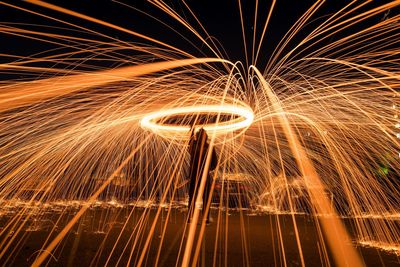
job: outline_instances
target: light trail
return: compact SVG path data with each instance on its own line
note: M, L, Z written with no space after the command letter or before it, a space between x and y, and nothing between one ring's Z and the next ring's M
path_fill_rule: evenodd
M161 121L166 118L177 115L198 115L203 114L212 115L214 114L219 115L223 114L233 116L239 116L239 118L224 122L210 123L200 125L208 132L212 132L218 135L225 134L245 128L249 127L253 121L254 117L252 110L248 107L242 107L235 105L223 104L225 105L213 105L197 106L181 107L158 111L148 115L141 119L141 127L145 129L149 129L157 134L168 138L168 137L176 139L188 137L191 126L181 125L176 126L159 123L156 121Z

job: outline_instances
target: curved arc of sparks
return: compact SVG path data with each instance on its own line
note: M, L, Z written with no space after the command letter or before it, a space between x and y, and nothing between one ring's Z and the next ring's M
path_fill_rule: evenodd
M370 10L363 13L342 21L332 26L329 26L332 22L322 27L326 23L338 14L343 11L353 3L358 1L354 1L348 5L344 8L337 12L324 23L306 37L294 48L275 64L273 72L275 72L283 66L290 56L294 57L303 51L297 51L301 46L315 38L324 33L327 33L331 30L335 30L334 31L319 39L315 43L311 44L314 45L331 36L346 29L355 24L363 21L370 17L386 11L399 5L400 1L393 1L384 5L375 8ZM356 7L352 10L346 12L345 14L352 12L364 6L367 3L362 3ZM283 48L283 46L274 59L277 60L278 56ZM379 22L379 24L385 24L390 23L386 21ZM360 33L355 33L350 36L345 37L350 38ZM265 72L271 68L267 67ZM377 27L378 24L371 27ZM320 49L315 50L320 52ZM317 52L313 52L313 54ZM305 19L308 20L309 18ZM340 28L338 27L343 26Z
M311 59L322 60L329 61L345 65L358 71L362 73L380 84L384 87L397 95L398 93L395 89L390 86L382 81L382 80L377 78L363 70L362 69L370 70L383 75L390 77L392 77L393 76L389 73L380 69L367 66L349 62L348 61L340 60L325 58L308 58ZM376 122L373 118L358 105L347 99L348 101L354 105L357 109L376 123L377 127L379 127L382 131L384 133L396 143L398 143L398 141L385 129L384 129L382 125Z
M327 198L324 194L324 187L312 163L306 153L298 138L294 132L287 118L284 114L283 109L279 102L279 100L263 77L260 71L254 66L249 67L253 68L261 83L269 100L275 105L273 105L278 112L282 112L282 116L278 117L282 124L283 130L289 143L289 146L293 153L299 166L314 206L319 214L330 214L328 218L326 215L318 216L322 226L322 229L327 238L327 242L333 254L335 262L341 267L348 266L362 266L364 265L357 251L352 245L348 234L343 224L338 217L333 207L331 207ZM297 233L296 232L298 246L300 241ZM301 247L300 249L301 256L304 266L304 260L302 257Z
M184 39L186 41L193 46L200 52L204 55L205 55L204 51L203 51L199 48L190 40L172 26L161 20L152 15L149 14L131 5L121 2L117 0L112 1L121 5L134 10L144 15L149 17L154 20L168 28ZM206 41L208 39L203 39L200 34L180 17L178 17L184 21L179 20L177 21L181 23L191 31L203 42L207 45L210 49L218 58L222 58L218 49L217 49L220 54L216 53L209 45ZM157 7L159 7L153 2L149 2ZM213 40L211 40L211 41L215 47L217 47L213 42ZM175 16L170 16L175 19L176 19ZM183 4L186 5L185 1Z
M320 0L318 0L308 9L306 13L305 13L300 17L286 33L282 39L280 41L272 53L270 58L267 63L267 65L265 68L265 72L269 72L274 65L279 65L274 63L278 60L278 59L280 55L287 46L292 38L299 32L301 28L310 18L322 5L324 1Z
M175 11L168 5L162 1L150 1L151 5L152 4L167 14L172 18L181 24L185 27L190 31L208 47L212 52L215 55L219 58L221 58L221 53L218 48L215 44L212 39L210 39L212 44L214 45L217 50L217 51L214 50L206 40L202 37L200 33L195 30L190 24ZM206 33L207 37L211 37L210 36L200 21L184 0L183 2L184 6L188 9L191 14L195 19L205 33Z

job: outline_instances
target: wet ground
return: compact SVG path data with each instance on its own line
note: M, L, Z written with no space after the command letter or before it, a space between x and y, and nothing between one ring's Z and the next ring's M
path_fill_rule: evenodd
M214 222L205 227L205 234L200 245L198 266L285 266L302 266L291 215L282 215L214 209L212 215ZM158 209L135 208L129 207L98 207L89 209L51 256L47 266L104 266L107 262L109 266L125 266L129 262L131 266L136 266L141 255ZM0 265L13 266L30 266L50 234L50 240L56 236L77 211L77 209L63 208L50 208L30 217L23 215L15 226L22 226L21 232L7 230L8 240L15 238L7 252L9 258ZM182 247L186 239L185 229L187 211L183 208L173 208L169 210L164 207L155 226L149 249L144 255L144 266L154 266L157 262L158 266L180 266L183 254ZM301 243L301 248L306 266L335 266L331 256L324 256L324 245L319 239L316 225L312 217L304 215L295 215ZM396 254L373 248L356 246L367 266L400 266L400 259ZM0 225L3 230L11 218L16 218L17 211L1 214ZM348 229L352 234L351 221L347 219L346 224ZM198 231L201 225L197 225Z

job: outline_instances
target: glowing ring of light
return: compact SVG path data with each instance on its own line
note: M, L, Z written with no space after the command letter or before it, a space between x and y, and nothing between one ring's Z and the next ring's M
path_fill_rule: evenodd
M211 113L220 114L226 114L238 116L238 118L231 120L217 123L205 124L201 126L211 134L219 134L231 132L250 126L254 118L254 113L250 108L241 106L225 104L223 105L208 105L190 106L173 108L152 113L149 114L142 118L140 123L142 128L149 129L154 132L163 135L163 133L183 135L187 135L191 127L187 125L170 125L157 123L157 121L163 118L176 115L187 114L199 114L203 113L207 114Z

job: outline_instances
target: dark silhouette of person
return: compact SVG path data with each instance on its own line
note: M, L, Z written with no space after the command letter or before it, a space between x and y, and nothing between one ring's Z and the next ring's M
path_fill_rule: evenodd
M193 213L195 204L194 204L197 197L202 177L204 171L207 171L206 177L206 181L203 196L203 216L206 216L206 222L209 223L211 222L209 210L205 215L208 201L212 195L211 193L212 179L210 172L216 168L217 162L217 156L214 148L212 148L211 157L208 168L206 168L206 161L208 152L210 148L208 141L208 136L205 130L202 128L195 133L197 134L193 134L194 130L193 128L189 144L190 164L190 168L189 201L188 205L189 211L189 218L191 218Z

